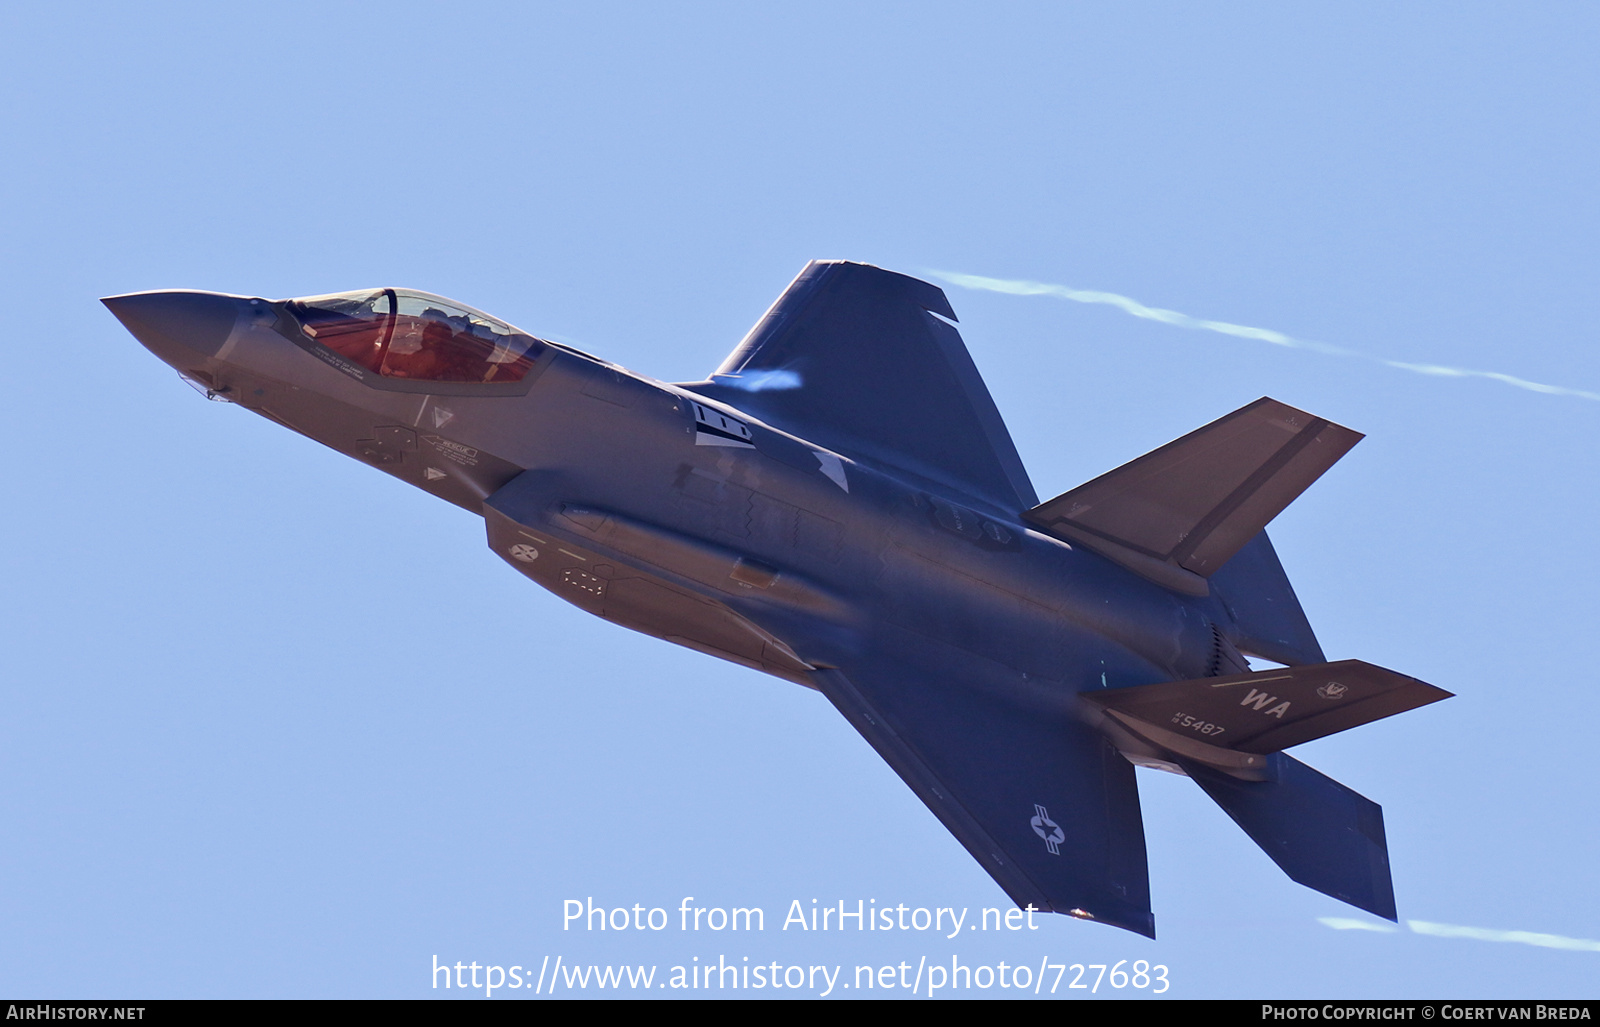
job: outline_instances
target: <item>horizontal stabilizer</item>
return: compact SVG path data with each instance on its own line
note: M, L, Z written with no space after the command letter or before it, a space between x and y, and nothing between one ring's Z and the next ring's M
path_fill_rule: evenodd
M1205 594L1204 581L1260 532L1281 511L1362 438L1361 434L1265 397L1023 514L1026 519L1065 541L1076 542L1178 591Z
M1348 660L1222 677L1194 679L1096 691L1082 696L1143 738L1189 758L1203 758L1204 746L1252 754L1268 754L1450 697L1451 693L1410 677L1358 660Z
M1180 759L1180 765L1292 880L1390 921L1397 919L1381 806L1287 755L1278 753L1268 757L1269 781L1242 781L1204 765Z

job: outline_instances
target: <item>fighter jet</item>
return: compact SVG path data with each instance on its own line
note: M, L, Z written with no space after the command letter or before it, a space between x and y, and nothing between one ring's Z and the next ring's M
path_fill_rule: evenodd
M1188 775L1296 882L1392 921L1396 914L1381 807L1284 753L1286 748L1448 697L1436 686L1357 660L1327 662L1263 527L1359 440L1359 433L1265 397L1042 504L963 341L945 293L929 283L860 262L811 262L706 381L659 383L437 295L392 287L281 300L193 291L139 292L102 301L136 338L209 398L235 403L484 517L490 550L555 596L617 624L820 691L1020 907L1063 913L1155 937L1135 766Z

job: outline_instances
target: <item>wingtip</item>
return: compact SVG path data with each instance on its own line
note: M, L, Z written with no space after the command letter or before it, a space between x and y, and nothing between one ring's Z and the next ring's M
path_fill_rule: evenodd
M1115 911L1109 915L1097 915L1084 908L1075 907L1067 909L1054 909L1054 911L1076 919L1100 923L1126 930L1152 939L1156 937L1154 913L1145 912Z

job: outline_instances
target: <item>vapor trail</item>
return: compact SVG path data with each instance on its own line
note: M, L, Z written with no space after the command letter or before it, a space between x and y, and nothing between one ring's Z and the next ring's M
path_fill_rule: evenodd
M1409 920L1405 922L1412 932L1436 937L1459 938L1496 942L1509 942L1564 950L1600 952L1600 941L1525 931L1503 930ZM1388 923L1341 917L1318 917L1318 922L1337 930L1360 930L1394 934L1399 928Z
M1044 295L1079 303L1113 306L1132 316L1183 328L1205 331L1264 342L1287 348L1308 350L1329 355L1362 359L1393 368L1436 377L1484 378L1533 392L1600 401L1600 393L1535 382L1502 373L1428 364L1411 363L1386 359L1339 346L1295 338L1273 330L1198 318L1178 311L1148 306L1132 298L1109 292L1076 289L1062 285L1022 280L1007 280L952 272L930 271L931 276L964 288L1025 296Z
M1519 943L1548 948L1600 952L1600 941L1524 931L1499 930L1408 920L1407 924L1413 932L1441 937L1468 938L1476 940Z
M1318 921L1326 926L1338 930L1361 930L1382 933L1394 933L1398 931L1397 927L1389 923L1365 920L1356 918L1334 917L1318 917Z

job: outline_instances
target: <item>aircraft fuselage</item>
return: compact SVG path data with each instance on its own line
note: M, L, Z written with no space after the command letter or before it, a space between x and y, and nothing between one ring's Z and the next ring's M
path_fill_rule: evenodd
M1017 903L1154 934L1134 763L1189 775L1295 880L1391 920L1396 916L1380 807L1283 753L1281 749L1448 696L1431 685L1355 660L1327 664L1263 527L1359 439L1360 434L1266 397L1042 504L936 287L873 266L826 260L809 265L706 382L672 384L649 380L439 296L392 288L279 301L196 292L137 293L104 301L140 341L206 394L247 408L484 518L490 548L521 573L576 607L635 630L820 690ZM1245 651L1283 665L1252 673Z
M1078 691L1201 676L1213 655L1212 623L1226 624L1227 610L1215 597L1182 597L946 487L855 462L764 424L738 408L629 372L565 347L547 343L520 394L473 395L473 384L448 383L431 392L372 388L374 378L304 339L286 306L252 298L216 297L238 305L238 321L212 354L176 344L151 348L217 398L229 400L489 520L490 544L510 565L571 604L637 629L806 684L807 668L841 662L825 641L847 649L860 631L881 620L1023 672L1035 700L1066 708ZM802 653L788 648L783 627L800 617L827 625Z

